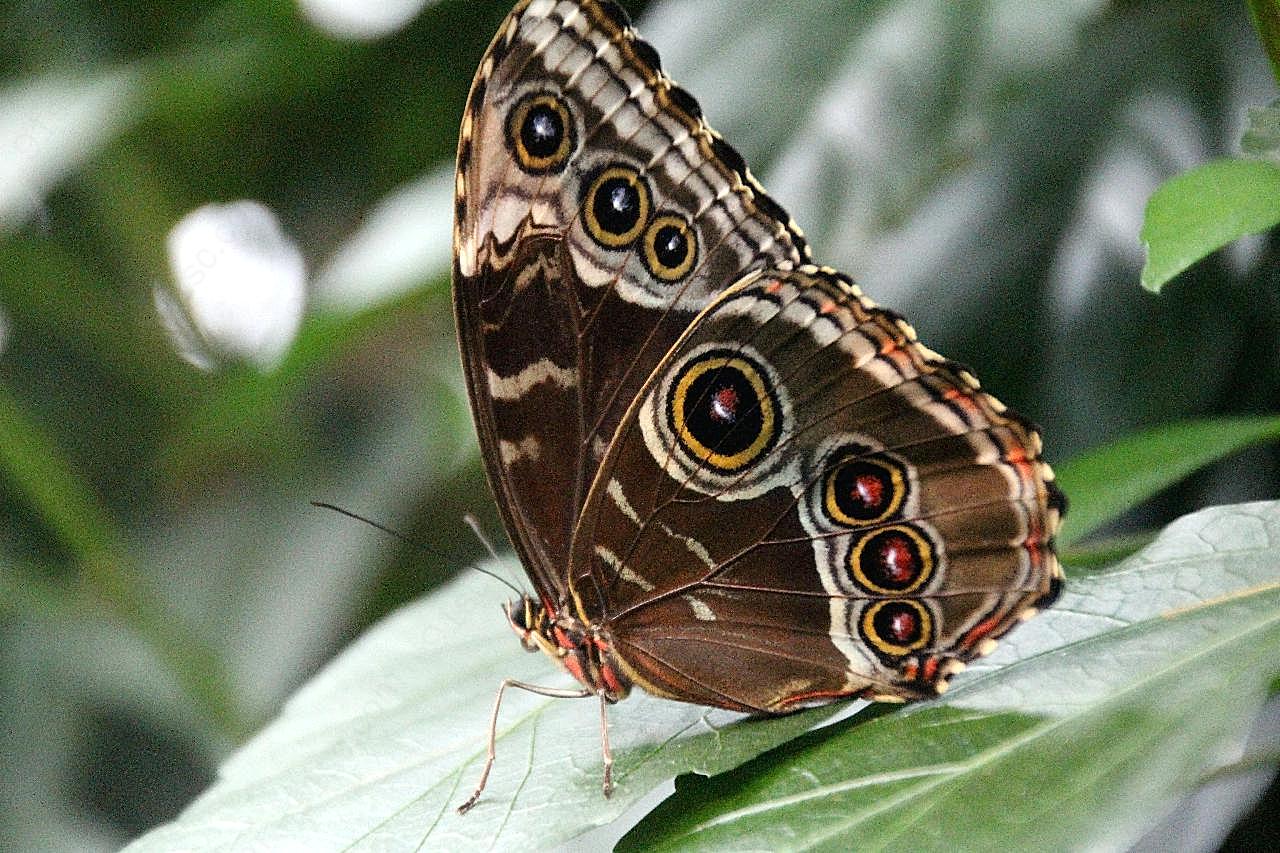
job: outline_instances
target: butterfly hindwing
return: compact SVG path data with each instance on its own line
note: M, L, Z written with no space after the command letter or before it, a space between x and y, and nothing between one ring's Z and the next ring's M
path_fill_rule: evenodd
M1063 509L1034 429L981 390L970 374L920 345L907 323L869 303L842 275L808 267L752 274L709 306L655 371L624 420L584 510L573 551L573 591L587 619L609 626L615 649L636 681L661 694L698 695L704 703L772 712L855 693L913 698L934 693L947 676L1053 595L1061 576L1051 545Z

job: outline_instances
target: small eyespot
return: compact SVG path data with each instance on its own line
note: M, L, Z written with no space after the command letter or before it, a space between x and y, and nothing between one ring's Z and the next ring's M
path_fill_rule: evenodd
M925 648L931 642L933 630L933 619L928 609L920 602L903 599L893 599L872 603L863 613L859 623L859 632L866 643L879 655L890 658L897 658Z
M895 525L877 531L854 542L849 554L848 563L854 582L862 589L880 595L897 595L915 592L926 584L934 572L935 558L934 550L926 537L916 528L906 525Z
M721 473L740 471L763 456L775 443L779 432L778 415L780 407L762 368L734 351L711 351L685 365L676 377L670 399L668 415L672 431L689 454Z
M657 216L645 233L643 257L646 268L657 278L665 282L677 282L686 277L693 268L697 255L697 240L695 231L684 218L671 214Z
M837 460L826 475L823 496L823 507L830 520L837 524L852 527L868 526L883 522L891 518L901 510L907 491L907 479L905 470L899 463L885 457L864 455L860 448L848 448L833 457Z
M559 172L565 167L576 147L576 130L567 105L559 96L547 93L539 93L524 97L511 112L507 126L507 139L521 168L530 174L545 174Z
M592 238L606 248L618 249L627 247L636 241L648 223L650 211L650 192L643 178L633 168L625 166L611 166L600 172L589 185L584 197L583 212L586 228Z

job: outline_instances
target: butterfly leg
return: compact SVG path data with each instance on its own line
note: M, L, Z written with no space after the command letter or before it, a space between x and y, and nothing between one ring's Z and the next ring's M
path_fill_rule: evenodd
M603 762L603 794L606 799L611 796L613 788L612 774L613 758L609 738L606 709L608 704L605 692L601 690L596 693L600 703L600 719Z
M504 679L496 695L490 720L486 760L478 783L474 791L467 801L457 808L458 814L465 814L477 803L486 785L491 770L496 758L496 733L499 711L504 693L507 688L513 687L551 698L586 698L596 694L587 689L574 690L543 687L511 679ZM606 733L605 749L606 763L605 775L606 781L606 795L611 788L610 777L610 767L612 759L608 746ZM602 720L604 699L602 695Z

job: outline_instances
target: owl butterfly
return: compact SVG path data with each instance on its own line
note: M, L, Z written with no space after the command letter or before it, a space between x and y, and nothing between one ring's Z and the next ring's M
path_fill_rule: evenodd
M990 652L999 637L1055 600L1062 582L1052 543L1065 508L1034 427L984 392L969 371L927 349L900 315L876 306L844 274L812 264L802 232L752 177L739 154L708 126L695 99L664 75L655 49L637 37L622 9L601 0L525 0L506 18L477 71L461 126L456 191L454 298L463 362L487 471L504 523L537 593L507 605L508 618L527 649L544 651L582 684L581 690L554 690L506 681L548 695L600 698L606 796L611 786L605 707L638 686L659 697L759 714L780 714L849 697L899 702L937 696L967 661ZM464 811L477 801L493 761L496 704L485 771Z

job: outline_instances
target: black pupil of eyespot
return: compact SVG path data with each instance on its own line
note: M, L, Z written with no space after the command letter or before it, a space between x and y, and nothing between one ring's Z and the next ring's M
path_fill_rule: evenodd
M657 260L666 268L678 268L686 262L688 250L688 241L682 230L674 225L664 225L658 229L654 242L654 250Z
M905 590L917 581L923 566L923 559L918 547L914 541L901 532L891 530L874 535L863 547L861 553L861 568L865 576L882 589Z
M563 120L559 113L548 105L540 104L530 109L521 129L521 141L529 155L538 158L551 158L559 151L565 132Z
M685 428L702 446L718 454L731 456L750 448L760 435L764 427L762 406L755 389L742 372L736 368L726 366L703 373L688 386L685 407Z
M614 235L623 235L629 233L638 224L641 213L641 201L639 191L632 182L623 177L611 177L600 184L592 201L594 215L601 228Z
M891 602L880 609L873 618L875 629L878 636L890 642L900 645L909 645L921 639L923 627L920 616L913 607L907 604Z
M893 499L893 484L888 471L877 465L864 461L851 461L840 466L834 476L833 491L837 505L844 514L858 521L868 521L877 519Z

